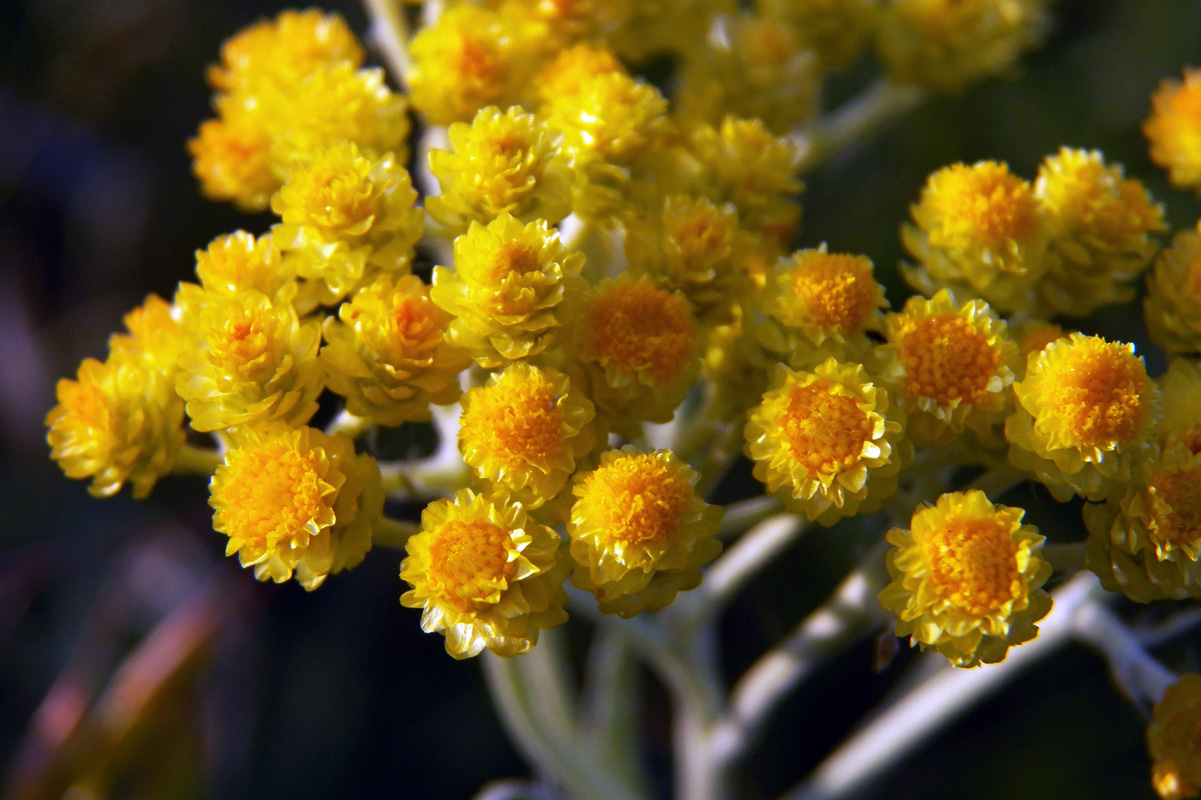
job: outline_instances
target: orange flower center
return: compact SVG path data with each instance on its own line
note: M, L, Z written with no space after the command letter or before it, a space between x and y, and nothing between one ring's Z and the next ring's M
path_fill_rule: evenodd
M550 384L539 380L521 380L504 378L495 385L478 388L470 392L470 402L460 418L460 441L480 448L489 456L511 466L542 463L561 451L564 413Z
M829 380L821 379L811 385L795 387L790 393L787 408L778 421L787 439L792 456L811 474L830 474L845 471L854 467L862 454L864 443L872 439L873 423L853 397L832 394Z
M948 519L944 525L929 532L922 543L923 555L931 570L929 580L939 598L962 612L978 617L1001 613L1007 604L1024 597L1026 590L1017 562L1017 547L1012 539L1009 526L1004 520L993 517L980 519Z
M907 374L906 394L911 398L922 397L933 399L940 405L946 405L956 400L975 405L983 403L988 397L989 385L1003 362L1003 355L966 320L952 313L946 313L913 320L902 339L899 354Z
M209 336L209 358L217 367L222 367L229 373L239 373L248 368L251 376L260 371L268 378L267 371L274 372L274 359L270 358L273 339L272 334L274 320L263 309L254 308L246 310L246 315L226 321L222 327Z
M440 338L441 331L437 318L437 307L426 297L398 293L395 299L392 316L393 329L392 343L397 353L402 355L410 353L414 346L435 338Z
M660 381L668 381L684 367L693 353L696 334L691 312L678 296L648 284L619 284L593 300L587 312L586 325L591 334L591 340L603 362L626 374L645 373Z
M429 548L429 562L427 573L430 584L442 588L444 600L461 611L469 610L474 601L485 600L498 591L503 590L516 573L516 563L508 558L512 532L484 520L451 520L437 529Z
M1092 337L1053 352L1057 357L1048 360L1042 376L1043 384L1048 387L1047 399L1042 412L1061 421L1081 445L1090 446L1131 441L1137 436L1147 413L1146 398L1150 396L1153 387L1141 360L1134 356L1129 347Z
M299 452L279 443L272 443L260 448L235 451L213 481L213 503L220 513L213 519L216 528L230 537L243 539L255 546L275 549L285 542L293 547L304 545L309 537L334 524L335 516L331 506L336 487L327 482L314 455L307 452Z
M803 265L793 270L790 276L790 283L793 294L798 303L820 327L848 332L861 330L867 319L878 304L878 291L872 276L871 263L864 258L847 254L815 254L804 261Z
M933 246L959 249L977 246L999 247L1010 241L1024 241L1037 227L1039 219L1037 203L1028 184L1010 173L1005 165L993 162L986 162L973 167L957 164L936 173L931 179L923 201L937 218L937 228L928 231Z
M1150 488L1156 500L1152 505L1153 511L1149 526L1153 539L1160 543L1182 546L1192 545L1201 539L1201 467L1163 472L1156 475Z
M588 504L590 521L601 536L629 544L648 542L665 542L676 534L681 519L693 496L693 489L690 483L679 478L672 469L652 455L630 455L615 460L594 470L585 480L582 501Z

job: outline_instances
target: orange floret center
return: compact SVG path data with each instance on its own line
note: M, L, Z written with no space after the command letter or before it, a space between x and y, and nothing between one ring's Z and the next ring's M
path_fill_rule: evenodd
M948 312L914 320L905 333L899 349L899 355L907 374L906 392L910 398L923 397L932 399L940 405L946 405L958 400L973 405L982 404L987 398L990 384L1004 360L1002 353L990 344L988 338L976 330L970 322L952 313Z
M520 242L504 242L496 251L489 266L488 273L492 282L498 284L511 275L525 275L531 272L539 271L540 267L537 249Z
M803 265L793 270L790 276L791 289L796 299L814 321L823 328L850 331L860 330L877 305L877 294L870 264L864 258L846 254L817 254L805 260Z
M976 246L999 247L1010 241L1024 241L1036 228L1039 220L1037 203L1028 184L1010 173L1004 164L987 162L976 166L954 165L935 174L926 193L926 201L938 220L936 229L928 231L932 245L959 249Z
M1154 503L1149 528L1154 539L1159 542L1179 546L1189 546L1201 539L1201 466L1189 469L1172 471L1157 474L1150 488L1158 502Z
M1144 398L1149 397L1153 387L1142 362L1124 345L1090 337L1072 346L1060 357L1050 360L1041 378L1047 389L1047 399L1042 412L1061 421L1079 443L1085 446L1127 442L1136 438L1147 414L1147 408Z
M226 365L235 370L245 367L254 367L256 362L270 354L272 339L270 332L273 327L261 314L258 309L251 309L248 316L227 321L224 326L210 342L211 357L215 364ZM261 366L270 369L275 365L264 363L272 359L265 359Z
M427 573L430 584L441 589L444 600L461 611L470 611L474 601L485 600L508 587L506 583L516 575L517 563L509 559L511 531L484 520L451 520L438 528L429 547L429 562Z
M392 317L392 345L398 355L408 355L414 347L434 338L440 333L437 315L437 308L429 298L399 293L394 302Z
M646 373L660 381L668 381L684 367L693 352L696 333L691 311L678 296L648 284L622 284L595 298L588 309L588 326L595 349L603 361L625 374Z
M500 73L502 64L500 59L486 41L463 37L459 43L459 48L453 63L454 71L470 83L483 84L491 83Z
M1012 539L1010 526L1005 520L994 518L977 519L948 519L943 525L928 532L922 543L922 554L930 569L929 583L935 590L935 595L955 609L975 617L979 617L1002 613L1008 604L1025 596L1025 587L1017 560L1017 546Z
M335 163L316 170L309 178L309 185L304 195L308 214L314 224L355 235L363 234L375 219L376 193L365 170L356 169L355 163ZM364 160L362 167L368 166Z
M603 538L634 545L646 542L664 543L675 536L684 513L693 497L693 488L689 482L680 478L672 469L651 455L633 455L617 459L593 471L586 480L583 500L587 503L590 526Z
M215 523L228 536L245 540L253 545L274 549L285 543L302 546L308 538L335 523L330 497L337 489L326 481L313 454L293 450L279 443L261 448L239 452L228 461L221 480L214 483L214 499L221 512Z
M789 395L788 406L778 420L788 442L791 455L811 474L831 474L849 470L856 465L863 451L864 443L871 439L873 423L854 398L831 393L831 382L821 379L812 384L793 388Z
M533 380L502 379L499 383L471 391L471 401L461 416L460 438L466 444L473 444L489 456L511 466L543 462L559 453L563 445L562 439L564 412L557 404L554 388L549 383Z

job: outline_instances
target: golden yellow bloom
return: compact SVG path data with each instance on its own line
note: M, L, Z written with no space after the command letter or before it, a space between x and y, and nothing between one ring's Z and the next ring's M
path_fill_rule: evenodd
M210 67L206 76L210 86L219 91L234 91L249 83L264 80L267 75L281 82L298 79L334 62L347 62L354 68L361 66L364 56L362 49L342 17L336 14L325 15L313 8L305 11L285 10L272 20L262 20L242 30L224 42L221 49L221 64Z
M953 294L943 289L930 300L915 296L909 299L902 312L886 316L888 342L881 351L888 356L881 378L894 389L897 403L909 414L908 434L917 446L935 442L946 443L966 428L983 435L1009 411L1009 386L1014 382L1018 348L1008 337L1008 327L984 301L972 300L959 304Z
M521 362L514 362L498 373L494 373L486 386L471 389L463 396L458 447L477 478L503 489L527 509L534 509L555 498L576 468L576 463L592 449L595 439L591 425L595 411L592 403L572 388L566 375L552 369L543 370Z
M148 496L158 478L170 472L179 449L184 444L183 405L173 390L169 374L156 368L155 362L130 347L115 347L105 363L89 358L81 362L76 380L59 379L56 389L58 404L45 417L52 456L70 479L92 479L89 491L95 497L109 497L117 493L128 480L137 499Z
M1061 148L1058 154L1044 159L1033 189L1051 226L1051 249L1055 256L1049 259L1049 269L1037 287L1041 301L1052 311L1082 317L1105 305L1128 302L1135 294L1127 284L1146 269L1157 247L1147 234L1164 230L1163 209L1154 203L1140 181L1125 178L1121 165L1106 166L1100 152Z
M561 136L553 132L540 120L515 106L504 112L489 106L476 114L470 125L460 122L452 124L447 131L451 150L433 150L428 154L430 170L439 182L441 194L426 198L425 207L431 217L442 225L451 238L465 232L470 222L489 223L502 213L508 213L525 224L539 219L555 225L570 213L572 176L567 159L560 151Z
M271 133L264 120L241 105L230 105L219 118L202 121L196 136L187 142L188 153L193 159L193 172L205 197L211 200L234 202L240 210L252 213L266 210L272 193L280 186L280 178L272 171L271 154Z
M401 596L403 606L423 609L421 625L425 633L444 632L447 652L457 659L475 656L485 648L505 658L526 652L537 642L540 630L565 623L566 594L562 587L569 566L559 557L560 537L554 530L533 522L521 506L504 501L492 501L469 490L460 490L453 499L431 502L422 515L422 531L409 539L399 576L413 587Z
M370 418L381 425L399 425L408 421L430 420L430 405L444 405L455 402L461 393L458 376L471 362L464 352L446 340L450 317L430 300L428 289L417 276L405 275L395 278L383 274L341 306L337 317L328 316L322 329L327 343L319 355L326 368L328 389L346 398L346 409L356 415Z
M862 49L875 26L879 8L873 0L761 0L755 5L770 23L787 25L800 37L803 44L819 56L824 67L831 69L840 69L848 65Z
M196 272L204 289L213 293L235 294L247 290L253 290L274 297L282 288L296 277L290 263L284 261L270 234L257 237L242 230L215 238L205 250L196 250Z
M903 440L904 416L890 403L887 391L872 384L864 368L855 363L842 364L832 357L810 372L798 372L781 366L761 403L750 412L745 430L746 453L754 462L754 475L772 493L784 500L790 510L827 526L844 517L873 512L897 489L897 474L912 453L912 447Z
M544 26L548 49L557 50L582 38L596 36L616 26L628 13L628 0L487 0L487 5L501 10L502 14L526 21L539 23Z
M180 371L176 378L176 392L185 400L192 427L199 431L214 431L258 421L277 420L303 425L317 410L317 398L324 385L324 371L317 357L321 330L316 320L301 320L285 296L274 299L251 289L235 295L216 295L206 292L185 312L184 321L195 344L180 355Z
M1010 72L1022 52L1038 44L1048 26L1045 0L891 0L882 11L877 32L877 52L889 74L895 79L946 92L957 92L974 81Z
M1157 382L1161 392L1164 415L1156 427L1156 439L1165 451L1179 442L1194 454L1201 453L1201 367L1186 358L1172 358L1166 372Z
M309 160L295 168L270 204L283 221L272 229L273 240L323 304L333 304L372 278L372 272L407 272L415 244L423 233L424 215L407 171L390 156L374 157L362 151L352 142L343 142L312 154Z
M1201 352L1201 220L1195 230L1181 231L1174 236L1169 247L1161 253L1147 282L1148 293L1144 303L1144 320L1152 340L1170 354L1195 355Z
M767 318L754 328L761 344L770 351L785 358L796 368L812 368L819 352L830 352L845 360L861 360L871 343L867 336L868 331L882 331L884 318L881 309L888 306L883 287L874 280L872 262L865 256L829 252L824 244L815 249L798 250L775 265L760 296L759 307Z
M127 313L123 318L128 334L114 334L109 341L110 351L125 351L149 361L151 368L167 377L169 386L173 386L173 377L178 368L178 359L186 344L184 331L177 318L178 310L159 296L150 294L144 304Z
M544 64L534 79L534 89L540 102L544 104L558 96L576 94L586 80L601 74L628 74L623 65L609 49L598 43L582 42L560 52Z
M411 41L412 65L406 77L413 105L431 124L442 125L471 120L480 109L490 105L507 106L521 103L521 91L547 46L544 24L509 16L485 8L458 6L443 13L435 24L421 29Z
M1130 479L1130 462L1144 454L1160 414L1158 390L1147 375L1142 359L1134 355L1134 346L1073 333L1028 356L1025 378L1014 384L1017 408L1005 421L1005 435L1010 443L1009 460L1016 466L1035 474L1062 503L1075 493L1091 500L1102 500Z
M699 569L720 554L721 542L715 538L720 528L721 508L709 505L693 492L698 475L668 450L642 455L629 446L603 453L598 468L577 477L573 492L576 498L568 525L571 557L575 560L572 584L594 593L601 611L630 618L644 610L657 611L669 604L679 591L695 588L702 581Z
M1087 504L1083 515L1089 531L1087 567L1099 575L1105 588L1122 593L1139 602L1166 599L1201 599L1201 476L1201 458L1180 442L1159 456L1155 455L1136 464L1129 484L1103 504Z
M971 165L955 164L932 173L923 189L919 203L910 207L916 225L904 224L901 237L909 253L920 262L917 266L903 265L904 278L915 288L930 297L941 287L983 299L1002 313L1032 307L1034 287L1047 269L1047 229L1031 186L1020 178L1011 174L1004 163L984 161Z
M1152 711L1153 720L1147 730L1147 744L1152 761L1152 785L1162 800L1186 800L1201 795L1201 674L1187 673L1167 689L1162 699L1156 703Z
M637 281L624 277L602 281L590 294L574 329L573 348L590 375L589 394L600 409L606 412L654 422L668 422L694 381L699 369L699 334L690 306L680 295L657 287L647 280Z
M587 286L580 274L585 260L582 254L568 252L559 241L557 233L540 220L525 224L504 212L486 226L473 222L467 233L456 238L454 245L454 268L434 267L431 297L436 304L454 317L448 330L451 341L467 350L479 364L491 368L513 360L535 356L552 345L570 307Z
M912 645L935 649L957 667L972 667L1004 660L1009 647L1031 640L1037 635L1036 623L1049 613L1052 598L1041 588L1052 572L1052 566L1041 558L1042 537L1033 525L1022 524L1023 509L992 504L979 490L943 494L933 507L923 507L914 513L909 530L894 528L885 537L893 547L886 558L891 582L878 596L884 608L896 615L896 635L910 637Z
M213 529L228 536L226 555L237 553L243 567L254 567L256 579L282 582L294 577L307 590L317 589L329 575L358 565L371 547L373 529L382 511L384 496L376 461L368 455L356 455L352 441L344 435L328 436L315 428L292 428L275 423L239 429L210 483L210 504L214 510Z
M546 99L539 110L549 127L563 134L563 148L578 161L601 160L616 164L625 164L646 150L667 129L667 101L657 89L622 72L602 72L597 74L581 76L573 91L560 93Z
M1201 189L1201 70L1186 70L1183 74L1183 82L1164 80L1151 97L1152 113L1143 124L1143 132L1149 141L1151 159L1161 167L1167 170L1169 179L1175 187Z

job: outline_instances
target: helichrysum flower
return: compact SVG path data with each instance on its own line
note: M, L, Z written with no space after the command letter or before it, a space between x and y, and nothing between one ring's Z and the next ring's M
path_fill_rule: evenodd
M1134 345L1112 342L1074 332L1069 338L1060 339L1028 357L1025 377L1013 385L1017 408L1005 421L1005 435L1010 443L1009 458L1013 464L1036 475L1061 502L1075 493L1091 500L1102 500L1129 480L1131 461L1146 452L1159 414L1158 390L1147 374L1142 359L1134 355Z
M384 498L378 467L371 456L356 455L352 440L344 435L328 436L314 428L292 428L275 423L239 429L210 483L210 505L214 508L213 529L229 537L226 555L237 553L243 567L254 567L256 579L282 582L294 577L307 590L318 588L330 574L358 565L371 547L373 528L382 511Z
M873 0L761 0L755 5L768 21L787 24L800 38L804 45L811 49L820 57L822 65L833 70L847 66L863 47L874 28L878 12L878 4Z
M654 86L636 79L622 71L581 76L575 87L546 99L538 109L550 128L563 133L563 147L578 163L599 160L615 164L625 164L641 153L667 130L667 101Z
M870 345L867 331L882 332L884 317L880 309L887 307L883 287L873 279L873 263L865 256L828 252L824 244L818 248L795 251L790 258L779 260L768 277L758 305L766 319L754 327L760 343L770 351L781 356L796 368L810 368L825 357L820 353L833 353L846 360L861 357Z
M909 636L913 645L937 650L955 666L970 667L1002 661L1010 647L1033 639L1037 633L1036 623L1049 613L1052 598L1041 588L1053 570L1041 556L1042 538L1034 526L1022 523L1023 509L992 504L982 491L943 494L932 507L923 507L914 513L909 530L894 528L885 537L893 547L886 558L891 581L878 597L885 609L896 615L896 635Z
M1104 504L1088 504L1083 511L1089 533L1087 566L1099 575L1106 589L1120 592L1139 602L1171 598L1178 599L1201 598L1201 457L1179 443L1164 453L1139 462L1135 467L1130 482Z
M721 553L721 542L715 538L720 528L721 508L709 505L694 493L697 474L667 450L642 455L630 446L602 454L599 467L577 477L573 492L576 497L568 525L571 557L575 560L572 583L595 594L601 611L629 618L644 610L657 611L669 604L680 591L694 588L701 583L700 568Z
M960 304L951 293L943 289L930 300L915 296L910 299L900 313L886 315L888 341L881 353L890 356L880 378L894 389L895 400L909 415L908 434L917 446L936 442L945 443L967 429L983 435L1009 411L1009 386L1014 382L1018 347L1008 338L1008 327L985 302L973 299Z
M1201 453L1201 367L1186 358L1172 358L1166 372L1157 380L1162 396L1163 416L1156 428L1156 439L1165 451L1177 443L1181 444L1194 454Z
M434 267L431 296L435 303L454 317L450 326L450 340L468 350L472 357L485 368L499 366L510 360L529 358L542 352L553 344L559 329L565 321L566 311L587 286L580 274L585 260L582 254L568 252L559 241L557 233L540 220L525 224L504 212L486 226L472 222L468 232L456 238L454 245L454 268Z
M1153 719L1147 730L1147 745L1152 761L1152 785L1162 800L1185 800L1201 795L1201 674L1187 672L1165 691L1163 698L1152 709Z
M358 69L364 58L362 49L343 18L336 14L324 14L314 9L303 11L285 10L272 20L262 20L242 30L224 42L221 49L221 63L210 67L206 76L211 87L219 91L232 91L270 77L283 83L307 75L330 63L345 62Z
M57 385L57 404L45 418L52 455L68 477L78 479L91 478L90 493L98 498L115 495L127 481L132 484L134 497L147 497L158 479L170 471L184 438L182 401L175 394L170 375L156 367L153 360L128 347L116 347L105 362L89 358L80 364L77 380L62 378Z
M1171 183L1180 188L1201 189L1201 70L1184 70L1183 81L1164 80L1152 96L1152 113L1143 124L1143 131L1150 143L1150 155L1152 160L1167 171Z
M904 279L928 297L942 287L983 299L999 311L1008 312L1031 307L1034 287L1047 269L1047 228L1031 185L1010 172L1004 163L984 161L971 165L955 164L932 173L922 191L919 203L910 207L914 223L902 226L902 240L909 253L920 262L917 266L903 265Z
M1053 312L1084 316L1105 305L1128 302L1134 295L1128 284L1148 267L1157 245L1147 234L1164 230L1163 209L1153 202L1140 181L1125 178L1121 165L1106 165L1099 151L1063 149L1043 161L1033 189L1050 224L1052 253L1048 270L1038 285L1039 297Z
M209 292L232 294L248 290L254 290L273 297L287 284L297 278L291 263L284 261L270 234L256 237L244 230L215 238L206 249L196 251L196 272L202 287Z
M228 104L220 117L202 122L195 137L187 142L188 153L193 159L192 170L205 197L211 200L233 202L244 212L257 212L266 209L271 195L279 188L280 180L271 167L271 133L261 116L241 105Z
M1048 22L1045 0L890 0L882 11L877 32L877 51L889 74L898 80L929 87L941 91L959 91L971 82L1011 71L1020 54L1040 42Z
M413 106L433 125L470 121L480 109L492 105L506 106L519 103L524 83L541 58L545 46L544 25L487 9L469 6L457 6L442 14L435 24L421 29L413 38L410 49L412 61L406 80L410 87Z
M297 274L306 280L306 292L311 285L321 304L334 304L371 277L373 271L392 273L408 270L415 243L422 237L424 217L423 210L415 205L417 196L407 171L390 156L373 157L350 141L314 152L308 160L296 166L270 204L282 221L271 230L274 243L286 254Z
M593 77L603 74L629 74L611 50L599 43L591 42L581 42L556 54L542 66L532 82L539 103L544 104L559 96L578 92L582 84Z
M200 431L214 431L258 421L278 420L297 425L305 423L317 410L317 397L324 386L324 371L317 357L321 337L319 323L313 319L301 320L286 296L273 298L251 289L235 295L182 292L177 304L184 304L184 323L194 344L181 354L175 390L185 400L193 429Z
M763 396L762 402L750 412L745 430L747 455L754 461L754 474L772 493L784 500L789 509L827 526L844 517L875 511L897 489L897 474L913 450L903 439L903 415L890 403L887 391L872 384L863 366L830 358L811 372L799 372L780 367L771 388Z
M689 304L678 294L656 286L647 279L637 281L624 277L601 281L588 297L574 328L573 347L589 377L588 393L600 409L608 413L656 422L667 422L694 382L699 369L699 332Z
M1201 352L1201 221L1195 230L1181 231L1174 236L1170 246L1161 253L1147 279L1148 294L1144 302L1144 320L1152 340L1169 353L1193 356Z
M123 318L127 333L114 334L109 341L111 351L127 351L149 361L151 368L167 376L172 386L178 367L178 360L186 345L185 332L179 321L179 310L159 296L151 294L142 305L127 313Z
M326 368L328 389L346 398L347 411L387 426L398 425L408 421L422 421L430 419L430 406L454 403L461 393L458 376L471 362L464 352L445 339L451 318L429 298L429 290L416 275L404 275L397 278L381 274L373 283L360 289L339 310L338 315L327 318L322 329L327 343L319 355Z
M560 150L561 135L554 132L535 116L515 106L503 112L493 106L479 110L470 124L457 121L448 128L449 150L432 149L429 154L429 169L439 182L441 193L426 199L426 211L453 237L465 232L470 222L488 223L505 212L526 224L539 219L555 225L570 213L572 175L567 158Z
M420 626L428 633L444 632L447 652L457 659L475 656L485 648L502 657L526 653L537 641L540 630L565 623L566 594L562 587L569 567L559 554L560 536L552 529L535 523L521 506L502 500L493 500L463 489L451 499L432 502L422 514L422 530L408 540L399 576L414 588L402 594L401 603L407 607L424 609Z

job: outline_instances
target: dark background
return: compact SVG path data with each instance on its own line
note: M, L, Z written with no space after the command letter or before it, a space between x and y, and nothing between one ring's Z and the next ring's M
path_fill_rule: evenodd
M121 744L85 744L59 753L60 763L82 775L115 771L119 797L308 798L468 798L485 781L529 772L505 741L474 664L447 658L440 637L421 634L416 612L399 607L398 553L381 551L311 595L294 585L262 586L221 552L200 479L164 479L149 501L91 499L82 483L67 480L49 459L42 419L54 402L54 380L74 374L81 357L103 357L107 338L150 290L167 297L192 271L194 251L219 234L243 227L258 233L270 223L203 200L196 190L183 144L210 110L202 73L225 37L280 5L228 0L10 0L0 5L0 447L0 766L9 765L9 791L28 775L58 775L45 761L56 732L79 713L93 729L115 687L139 665L155 664L146 645L179 630L198 646ZM1201 61L1201 3L1193 0L1069 0L1057 6L1058 25L1045 48L1027 57L1016 81L989 81L961 97L937 99L806 179L804 243L872 256L895 307L906 294L893 266L901 255L896 230L930 171L957 160L1001 159L1026 178L1060 145L1099 149L1146 182L1176 228L1193 225L1201 211L1194 198L1167 189L1137 128L1157 82ZM1141 716L1112 690L1101 662L1085 650L1069 650L963 719L875 791L873 798L1151 798ZM884 673L873 673L868 644L825 671L785 706L746 784L749 797L771 797L792 783L851 728L913 660L904 653ZM727 617L728 668L735 673L821 599L851 562L856 533L842 529L814 534L758 581ZM1090 332L1145 343L1137 306L1105 311L1081 325ZM662 704L648 699L646 751L654 762L666 754ZM1080 539L1077 509L1038 520L1055 539ZM1197 669L1195 644L1164 652L1173 669ZM330 3L361 33L365 20L357 4ZM1047 495L1025 487L1016 502L1049 503ZM572 644L581 650L587 631L574 629ZM1153 372L1163 360L1148 347ZM827 576L807 585L793 576Z

